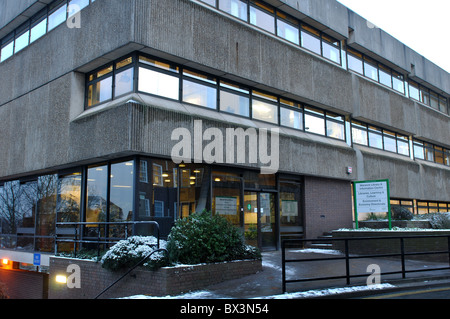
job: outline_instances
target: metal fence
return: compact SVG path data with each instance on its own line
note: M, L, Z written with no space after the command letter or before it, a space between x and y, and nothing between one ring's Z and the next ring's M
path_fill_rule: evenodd
M58 252L58 243L67 243L73 245L73 253L76 258L77 249L83 245L95 245L97 248L97 255L100 256L100 249L101 245L108 246L112 245L121 240L128 238L129 234L134 233L128 229L130 225L133 227L139 225L151 225L155 226L157 243L158 250L160 246L160 227L158 222L154 221L128 221L126 222L56 222L56 229L54 237L55 253L56 255ZM123 225L124 229L119 237L109 235L112 228ZM96 236L85 236L85 230L88 226L91 230L95 229Z
M373 258L385 258L400 257L400 270L387 272L382 272L378 275L386 275L401 274L402 279L405 279L407 273L431 271L444 270L450 270L450 235L418 235L416 236L394 236L372 237L332 238L334 239L319 238L317 239L291 239L283 240L281 245L282 253L282 290L285 294L287 284L293 283L341 279L345 279L348 286L351 282L351 278L369 277L367 273L363 274L350 274L350 263L352 260ZM337 260L345 261L345 273L335 276L326 276L310 278L304 278L286 279L286 263L308 263L317 262L322 263L326 261L339 261ZM300 258L290 259L286 259L286 249L296 247L306 247L305 244L314 242L319 243L327 243L331 241L340 243L340 245L333 245L340 247L339 251L342 253L338 256L328 257L298 259ZM392 250L397 250L400 252L392 252L377 254L350 254L349 243L352 242L357 244L363 241L371 241L374 240L391 240L393 245L398 244L397 248L391 246ZM449 266L432 268L407 270L406 268L407 257L428 255L447 254ZM436 239L441 238L445 243L446 249L432 251L428 250L409 252L405 251L405 240L410 239L416 239L420 240L431 239Z

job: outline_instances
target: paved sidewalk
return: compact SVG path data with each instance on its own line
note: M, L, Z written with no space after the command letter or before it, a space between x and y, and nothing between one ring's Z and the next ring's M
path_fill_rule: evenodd
M382 284L368 288L367 283L367 278L373 272L367 272L368 265L373 264L379 265L382 273L401 270L401 264L399 259L389 259L385 258L373 259L357 259L350 261L350 274L367 274L367 277L352 278L350 286L346 285L346 279L305 282L301 283L293 283L287 284L287 294L282 294L281 251L263 252L263 270L256 274L210 286L198 294L192 294L187 298L203 298L207 299L228 298L239 299L262 298L278 298L282 299L295 298L309 298L317 296L326 297L346 296L358 294L369 294L373 292L380 292L380 289L391 290L401 287L427 284L431 280L450 280L450 270L410 273L406 273L406 279L402 279L401 274L385 275L381 276ZM329 261L298 263L288 263L286 270L287 279L314 278L328 276L341 276L345 274L345 261ZM287 253L287 258L313 258L330 257L338 252L323 250L308 250L292 249L291 253ZM406 270L419 269L426 269L444 267L448 267L448 264L438 263L427 263L420 261L406 261Z

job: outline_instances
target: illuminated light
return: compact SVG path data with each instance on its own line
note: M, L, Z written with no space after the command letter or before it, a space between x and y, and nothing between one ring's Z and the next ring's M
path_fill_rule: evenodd
M189 185L195 185L195 181L193 181L189 183L191 184Z
M179 164L179 167L185 167L187 165L183 164Z
M166 179L165 182L170 183L172 181L170 179Z
M128 166L133 166L133 163L131 162L126 162L125 165Z
M215 178L215 182L220 182L222 180L219 178Z
M164 173L163 172L162 177L167 177L170 175L168 173Z
M192 172L199 174L197 173L200 173L200 170L197 169Z
M67 277L63 275L57 275L55 279L55 280L57 283L66 284L67 282Z
M195 180L197 178L194 176L190 176L190 177L191 180Z
M9 261L7 258L3 258L2 260L2 264L4 265L8 265Z

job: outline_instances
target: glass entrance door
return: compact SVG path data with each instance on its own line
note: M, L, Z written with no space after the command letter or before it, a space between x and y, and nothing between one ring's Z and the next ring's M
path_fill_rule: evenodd
M247 244L264 249L276 249L275 201L275 193L259 192L249 192L244 192L244 225L245 239Z

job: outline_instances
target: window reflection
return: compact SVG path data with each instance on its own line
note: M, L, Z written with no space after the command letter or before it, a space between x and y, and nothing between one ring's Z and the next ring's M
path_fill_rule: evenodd
M121 72L120 72L115 75L115 96L119 96L129 92L133 91L133 68L130 68L126 70Z
M291 24L280 19L278 19L277 22L277 35L285 39L298 45L299 45L299 30L297 26L291 25Z
M306 30L302 30L301 33L301 46L315 53L320 55L321 53L321 42L319 38L310 33L305 31ZM303 28L305 28L304 25Z
M223 172L213 172L212 178L213 194L212 211L214 215L219 215L227 219L231 223L237 227L241 227L241 216L240 212L241 202L241 194L243 186L242 180L238 174Z
M219 0L219 9L224 11L230 14L243 20L247 21L247 3L241 0Z
M35 25L31 28L30 40L30 44L31 43L35 41L39 38L45 35L47 26L47 18L44 19Z
M252 4L255 4L250 6L250 23L272 33L275 33L275 19L273 15L274 11L269 7L259 2L251 0Z
M14 42L12 39L12 41L1 47L1 51L0 54L1 58L0 62L2 62L4 61L13 55L14 46Z
M179 81L178 77L158 72L144 68L140 67L139 70L139 77L138 90L143 92L161 96L164 97L177 100L179 96Z
M107 195L108 165L103 165L101 166L89 167L87 172L86 209L86 222L107 222ZM85 230L86 232L85 236L98 236L97 229L97 225L88 225Z
M88 107L90 107L103 102L111 99L112 97L112 76L107 78L99 81L94 84L88 86Z
M67 12L67 4L64 4L61 6L50 14L49 13L48 20L48 31L52 30L54 28L65 21L66 20Z
M184 79L183 82L183 101L189 103L213 109L216 109L217 99L216 88L205 84Z
M255 119L263 121L270 122L276 124L278 123L278 111L277 113L278 108L277 105L265 102L264 102L260 100L253 99L252 102L252 117Z

